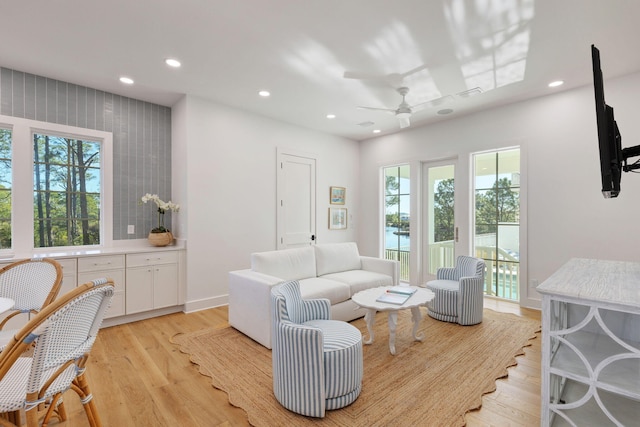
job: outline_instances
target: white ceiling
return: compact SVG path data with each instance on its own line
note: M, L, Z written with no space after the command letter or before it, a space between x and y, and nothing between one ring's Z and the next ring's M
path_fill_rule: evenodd
M407 101L412 105L479 87L483 93L472 97L452 96L446 104L422 109L411 117L412 127L456 117L485 108L592 84L590 44L599 47L605 79L640 70L640 0L171 0L0 0L0 66L61 80L167 106L172 105L186 93L304 127L357 140L371 138L374 127L386 134L400 131L395 115L356 107L397 108L402 97L393 89L401 83L392 79L357 80L344 78L344 72L381 76L414 71L401 82L410 89ZM172 70L162 62L169 57L178 58L184 66ZM122 74L134 78L135 84L127 87L117 80ZM546 85L557 78L566 82L561 88L551 89ZM261 99L256 93L265 88L273 96ZM454 111L447 115L436 114L445 107ZM333 121L326 118L328 112L337 116ZM358 125L364 122L374 122L371 126Z

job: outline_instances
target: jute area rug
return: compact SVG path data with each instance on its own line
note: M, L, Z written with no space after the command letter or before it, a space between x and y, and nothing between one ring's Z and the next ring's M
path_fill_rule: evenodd
M414 341L411 333L412 327L409 310L403 310L399 314L396 336L396 357L389 354L387 318L385 312L376 315L375 340L373 344L364 346L364 375L362 391L358 399L351 405L338 410L328 411L324 419L307 418L291 412L280 405L273 395L272 382L271 351L258 344L233 328L211 329L175 336L172 341L180 346L182 352L189 354L191 361L199 366L202 374L212 378L212 386L227 392L230 404L246 410L250 424L257 426L395 426L404 425L463 426L465 412L481 407L483 394L495 391L495 380L507 376L507 368L516 365L515 356L523 354L523 349L541 328L539 322L508 314L485 309L483 322L479 325L465 326L438 321L424 315L420 328L425 337L423 342ZM368 337L364 319L351 322Z

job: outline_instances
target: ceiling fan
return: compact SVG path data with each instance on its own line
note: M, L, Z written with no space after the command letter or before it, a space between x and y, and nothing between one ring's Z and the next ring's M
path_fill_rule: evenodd
M389 113L395 114L395 115L399 122L400 128L405 128L410 126L410 118L414 112L416 112L428 106L436 106L441 104L451 98L451 95L449 95L424 102L412 106L407 103L405 99L409 91L409 88L404 86L396 89L396 90L402 97L402 101L396 109L368 107L358 106L357 109L362 109L378 111L383 111Z
M381 75L358 72L345 71L342 77L349 79L365 80L365 81L382 83L390 86L396 88L403 86L404 79L427 68L427 64L424 64L402 73L392 73L385 75Z

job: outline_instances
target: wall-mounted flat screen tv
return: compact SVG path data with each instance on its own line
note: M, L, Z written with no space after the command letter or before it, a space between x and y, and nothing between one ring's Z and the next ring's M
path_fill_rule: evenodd
M600 61L600 51L593 45L591 45L595 101L599 148L602 185L602 193L605 198L615 198L620 194L621 171L628 172L640 168L640 163L627 164L627 158L640 155L640 145L623 149L621 143L621 135L614 117L614 111L612 107L606 104L605 100L603 78Z

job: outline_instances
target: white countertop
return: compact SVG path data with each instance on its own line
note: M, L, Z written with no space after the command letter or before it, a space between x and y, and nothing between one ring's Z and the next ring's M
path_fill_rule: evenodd
M536 288L539 293L575 298L590 301L594 301L633 307L640 307L640 263L634 262L587 259L574 258L569 261Z
M32 253L20 253L0 255L0 263L12 262L23 259L38 258L67 258L106 255L137 253L142 252L150 252L180 250L186 249L186 240L176 239L172 245L161 247L153 246L145 239L130 240L114 241L112 246L108 247L99 246L88 248L67 248L34 250Z

